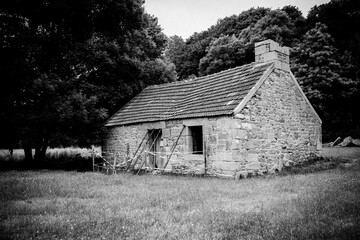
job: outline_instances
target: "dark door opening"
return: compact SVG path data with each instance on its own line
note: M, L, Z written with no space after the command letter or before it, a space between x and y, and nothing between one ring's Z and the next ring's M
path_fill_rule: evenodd
M161 151L160 147L160 143L161 139L162 131L161 129L154 129L152 130L148 130L148 133L150 137L149 142L149 151L148 155L149 163L153 168L159 168L161 165L162 160L160 152Z

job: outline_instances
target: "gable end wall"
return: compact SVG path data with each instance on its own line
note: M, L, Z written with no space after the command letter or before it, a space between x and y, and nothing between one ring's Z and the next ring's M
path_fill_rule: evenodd
M290 73L286 71L275 69L269 76L243 109L235 116L239 125L247 126L246 136L246 140L234 139L241 143L239 147L239 154L252 161L254 166L259 166L261 171L268 171L281 170L283 166L293 163L297 163L318 155L321 148L321 123L308 104L292 78ZM246 150L244 151L244 145Z

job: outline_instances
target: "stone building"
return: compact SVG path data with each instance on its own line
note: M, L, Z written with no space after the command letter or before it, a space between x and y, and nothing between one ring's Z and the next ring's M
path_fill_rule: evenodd
M321 120L299 86L289 67L289 48L283 47L271 40L255 43L255 62L199 78L152 86L146 88L106 122L108 133L104 142L103 151L105 156L116 152L118 157L117 164L133 169L145 168L150 170L155 169L186 174L205 174L211 176L225 176L237 178L242 175L279 171L285 165L302 161L318 154L321 147Z

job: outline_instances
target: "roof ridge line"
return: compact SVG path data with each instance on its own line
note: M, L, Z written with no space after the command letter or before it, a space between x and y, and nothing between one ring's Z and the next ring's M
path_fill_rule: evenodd
M246 67L247 66L254 64L256 62L252 62L252 63L245 64L240 66L235 66L237 67L230 68L214 73L208 75L202 76L195 78L194 79L194 80L199 79L197 80L209 77L212 77L216 75L221 75L225 73L226 72L231 72L237 69Z
M150 85L147 87L151 88L161 86L177 85L177 84L194 82L198 80L202 80L206 78L212 78L217 75L222 75L227 72L231 72L237 69L256 64L255 62L252 62L250 63L223 70L219 72L214 73L207 75L197 77L190 79L185 79L178 81L171 82L160 84Z

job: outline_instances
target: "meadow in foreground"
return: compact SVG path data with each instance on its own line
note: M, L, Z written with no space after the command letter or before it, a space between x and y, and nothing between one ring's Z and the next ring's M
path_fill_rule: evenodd
M84 173L69 171L12 171L0 173L0 239L7 239L360 239L360 168L358 164L349 168L328 170L316 173L245 179L239 181L207 178L144 175L138 176L129 174L107 175L89 172Z

